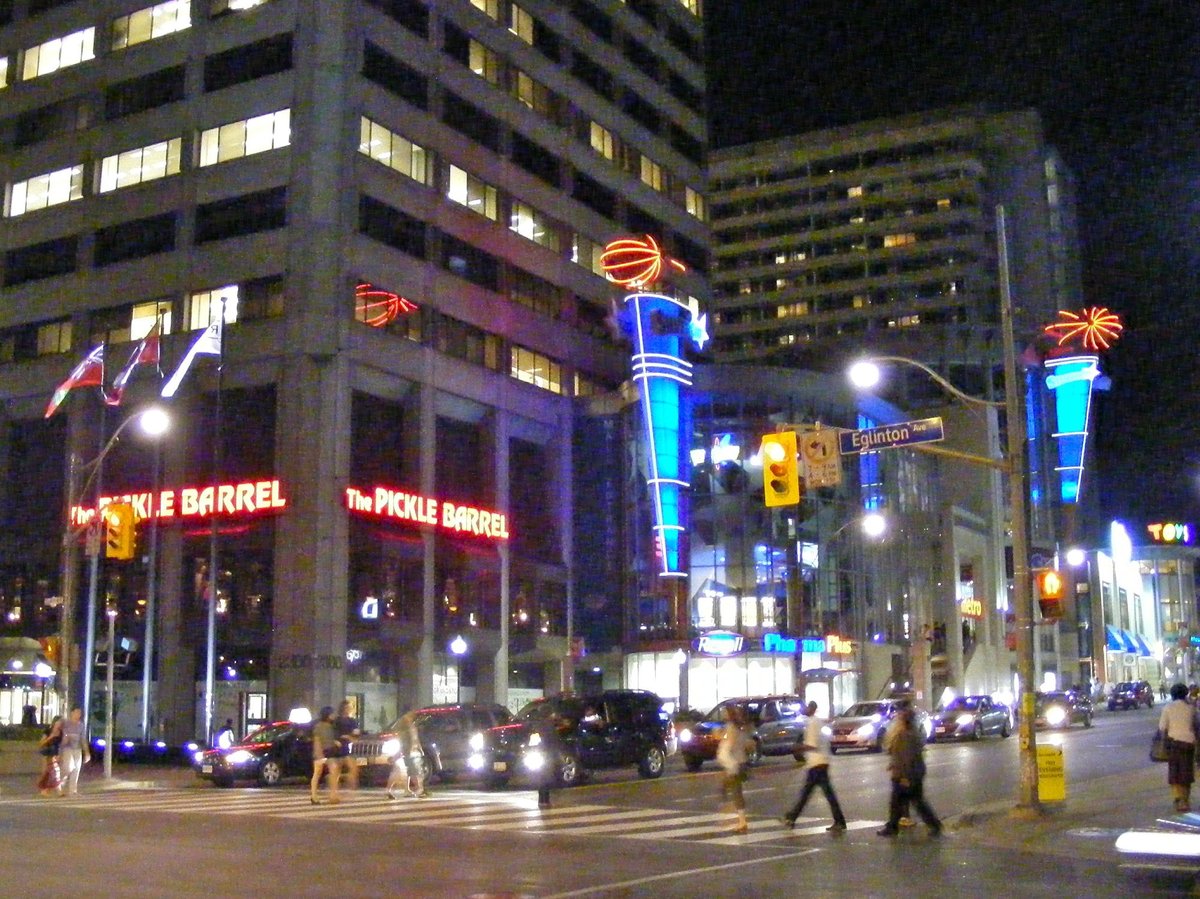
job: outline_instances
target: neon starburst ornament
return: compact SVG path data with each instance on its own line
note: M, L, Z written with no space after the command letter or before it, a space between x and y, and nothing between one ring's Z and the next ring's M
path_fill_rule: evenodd
M414 303L392 292L380 289L369 283L361 283L357 286L355 297L357 319L372 327L383 327L403 313L415 311L417 307Z
M687 270L682 263L665 255L653 236L647 235L643 238L622 238L611 241L606 247L600 258L601 267L609 278L620 286L631 289L642 289L659 280L665 263L681 272Z
M1057 338L1057 344L1061 346L1079 339L1083 348L1094 351L1107 350L1119 337L1124 328L1119 316L1104 307L1089 307L1077 313L1063 310L1058 311L1059 321L1045 327L1044 332Z

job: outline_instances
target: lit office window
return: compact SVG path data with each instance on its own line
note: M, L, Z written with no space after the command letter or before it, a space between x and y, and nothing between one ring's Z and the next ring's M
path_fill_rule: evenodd
M615 160L616 147L614 137L610 131L594 121L590 125L590 143L593 150L610 160Z
M59 70L94 58L94 26L62 37L53 39L25 50L22 79L28 80L49 74Z
M685 187L685 207L688 213L692 215L701 221L707 221L707 214L706 201L702 194L690 187Z
M121 49L179 32L191 26L190 9L192 0L168 0L114 19L112 26L112 49Z
M512 95L521 103L538 113L549 116L553 114L553 95L551 91L527 74L518 70L515 74L511 89Z
M514 3L510 6L509 29L516 36L530 45L534 44L534 20L532 15Z
M663 191L663 178L661 166L644 155L641 157L640 172L640 180L657 191Z
M270 1L268 0L213 0L211 15L215 16L227 12L234 12L252 9Z
M913 233L901 233L895 234L883 235L883 246L886 248L903 246L913 244L917 242L917 236Z
M99 193L103 193L180 173L181 139L175 138L170 140L106 157L101 161Z
M61 320L40 325L37 329L37 356L52 355L70 352L72 343L72 324L70 320Z
M0 57L0 89L6 88L8 85L8 57Z
M238 285L234 284L206 291L192 293L189 298L187 316L188 330L196 330L207 328L220 313L220 309L224 308L224 323L230 323L238 321L238 312L239 290Z
M563 394L562 370L560 364L543 355L520 346L512 346L511 351L511 377L557 394Z
M456 166L450 165L449 187L447 195L450 200L465 206L480 215L494 221L498 220L497 199L497 192L495 188Z
M426 150L403 137L362 116L360 120L360 152L398 172L423 184L427 183L428 165L428 158Z
M472 72L478 75L491 84L498 85L501 79L501 65L500 60L496 53L478 41L471 39L469 43L468 58L468 66Z
M27 212L82 199L83 165L71 167L40 175L11 185L9 191L9 199L6 215L10 217L18 216Z
M515 200L512 204L510 220L510 229L539 245L556 250L558 246L557 234L550 220L547 216L528 204Z
M594 241L583 235L577 233L573 235L572 252L572 261L602 278L605 274L601 259L605 248L604 244Z
M172 304L168 299L144 303L134 304L132 308L130 324L130 340L140 340L148 334L156 322L160 322L160 335L172 334L171 325Z
M274 149L285 147L290 144L290 109L285 109L206 130L201 133L200 166L207 166L240 158Z
M500 5L499 0L471 0L471 5L483 12L495 21L500 21Z
M694 15L699 16L700 14L700 0L678 0L686 10Z

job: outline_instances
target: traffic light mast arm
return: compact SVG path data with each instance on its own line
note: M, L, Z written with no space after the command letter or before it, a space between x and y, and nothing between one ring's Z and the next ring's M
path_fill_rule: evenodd
M921 452L955 459L965 462L989 466L1007 474L1011 470L1007 459L995 458L968 453L927 443L916 443L907 447Z

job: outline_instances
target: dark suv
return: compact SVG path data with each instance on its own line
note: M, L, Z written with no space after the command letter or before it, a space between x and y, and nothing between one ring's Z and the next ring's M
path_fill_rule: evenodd
M563 694L533 701L520 710L513 724L494 728L488 735L488 741L498 755L525 757L529 749L529 736L549 717L556 713L563 721L560 731L564 749L550 760L558 783L565 787L578 783L586 770L636 765L642 778L656 778L662 775L671 742L669 718L658 696L645 690L612 690L589 696ZM530 759L541 754L537 752L528 754Z
M1139 682L1120 682L1115 684L1109 695L1107 707L1110 712L1119 709L1134 709L1143 704L1148 708L1153 706L1154 701L1152 688L1148 680Z

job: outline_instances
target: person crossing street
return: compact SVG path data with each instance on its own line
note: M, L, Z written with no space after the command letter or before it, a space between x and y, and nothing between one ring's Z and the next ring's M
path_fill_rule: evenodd
M818 716L817 702L809 701L807 708L807 720L803 741L806 777L804 785L795 804L780 820L789 829L794 827L797 820L814 790L820 787L829 805L833 818L833 824L826 829L833 834L843 833L847 830L846 820L831 782L829 774L830 763L829 738L825 731L826 722Z

